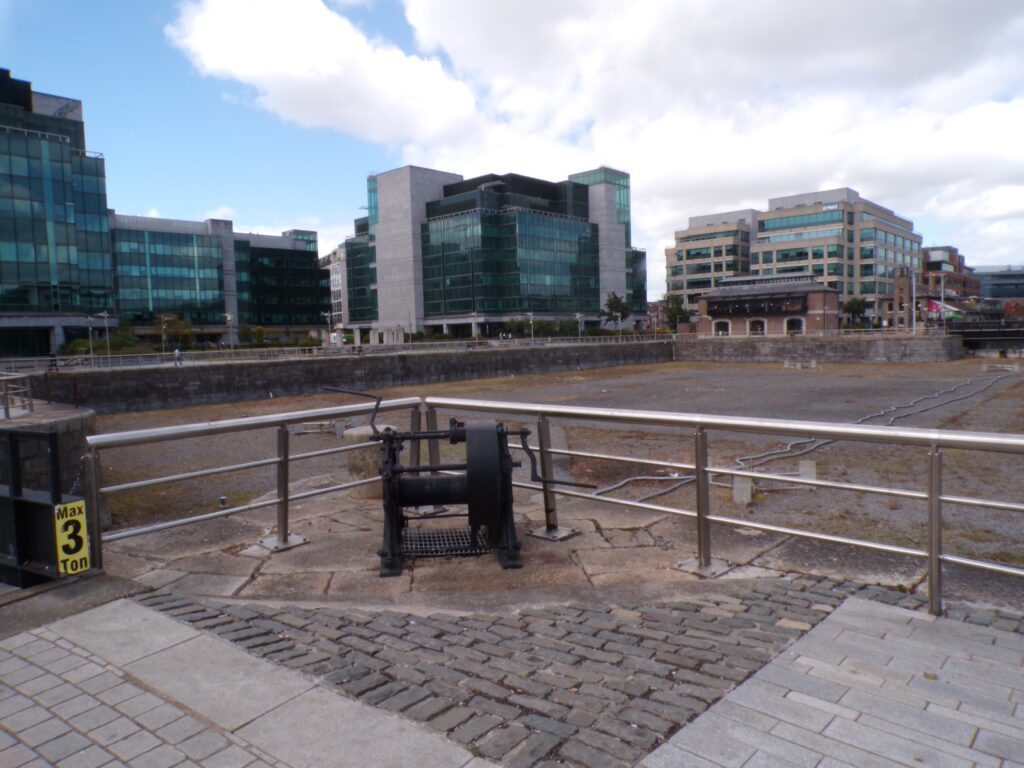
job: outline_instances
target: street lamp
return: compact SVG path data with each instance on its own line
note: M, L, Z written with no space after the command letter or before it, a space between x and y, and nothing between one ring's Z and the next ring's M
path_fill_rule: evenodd
M166 315L162 315L160 319L161 321L161 338L162 354L166 354L166 328L170 318Z
M621 340L622 333L621 314L620 312L615 312L614 315L615 316L618 328L618 334Z
M581 339L583 319L583 314L579 312L574 314L577 321L578 329L578 339Z
M225 318L225 322L227 329L227 333L229 344L229 349L233 351L233 338L232 327L231 323L234 318L232 314L228 313L223 313L223 317Z
M531 343L534 339L534 313L531 311L527 313L529 319L531 336Z
M109 312L103 311L97 314L97 317L103 318L106 341L108 363L111 354L108 324L108 320L111 316Z
M320 313L321 316L325 318L325 322L327 326L327 335L324 342L324 348L330 344L331 330L331 319L332 313L329 311L325 311Z

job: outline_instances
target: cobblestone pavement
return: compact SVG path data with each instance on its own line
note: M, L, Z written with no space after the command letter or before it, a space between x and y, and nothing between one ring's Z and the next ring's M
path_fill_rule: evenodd
M46 765L61 768L115 768L122 765L137 768L265 768L282 765L233 734L227 733L126 680L122 671L44 628L0 641L0 768L38 768Z
M500 615L409 614L401 612L338 608L309 610L221 604L163 592L140 598L144 604L240 645L253 654L313 674L359 700L425 723L481 755L515 767L562 763L588 767L633 765L827 616L851 593L917 609L924 605L921 597L848 582L805 576L737 583L687 600L611 607L578 605L520 609ZM961 619L1022 633L1021 617L1005 612L961 609Z
M959 767L1020 765L1024 760L1024 637L1018 632L965 623L853 598L843 603L832 615L646 758L643 768L723 768L727 766L875 766L922 765Z

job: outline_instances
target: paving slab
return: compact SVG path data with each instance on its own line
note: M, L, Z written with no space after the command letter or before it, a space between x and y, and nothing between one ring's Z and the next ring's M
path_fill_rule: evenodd
M60 635L73 638L75 643L115 665L124 665L195 637L199 634L193 629L160 615L129 600L121 599L52 624L52 630Z
M714 767L776 765L823 766L833 759L860 766L922 765L959 767L1012 765L1024 755L1024 718L1014 714L1024 683L1024 659L1008 646L1016 645L1020 633L970 625L852 596L806 635L643 760L644 768L673 768L694 765ZM916 644L928 662L911 671L893 651L911 652ZM980 696L1007 705L1003 715L989 712L991 720L975 713ZM995 722L997 730L984 727Z
M333 766L337 768L364 768L371 765L383 768L402 768L414 764L419 768L462 768L474 760L469 752L441 736L419 728L410 728L408 722L387 713L371 710L373 716L368 715L366 706L345 699L331 692L316 687L240 729L239 735L265 752L293 766Z
M126 671L150 687L165 692L194 711L224 728L232 730L270 711L282 703L310 689L313 683L272 664L253 657L222 641L205 635L200 635L125 666Z

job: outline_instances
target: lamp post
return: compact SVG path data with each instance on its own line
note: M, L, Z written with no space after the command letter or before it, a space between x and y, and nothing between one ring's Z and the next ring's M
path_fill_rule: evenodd
M108 324L108 320L111 315L108 311L104 311L97 313L97 317L103 318L107 352L108 364L111 353Z
M324 317L327 328L327 334L324 341L324 348L330 344L331 328L331 321L332 313L329 311L325 311L320 313L321 316Z
M578 339L581 339L582 332L583 314L579 312L574 314L577 321L578 331Z
M618 329L618 333L620 340L622 335L621 312L615 312L614 315L615 316Z
M529 318L531 338L532 343L534 339L534 313L531 311L527 313Z
M232 352L233 350L233 340L232 325L233 315L229 313L223 313L223 317L225 318L225 322L227 329L227 334L229 343L229 347Z
M166 329L169 318L165 315L160 317L161 323L161 344L162 354L166 354Z

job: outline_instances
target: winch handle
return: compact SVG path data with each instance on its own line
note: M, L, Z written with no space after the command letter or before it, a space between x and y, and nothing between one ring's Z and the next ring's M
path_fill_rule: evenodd
M328 386L324 386L323 390L348 394L370 398L375 401L375 407L371 414L369 425L374 439L380 440L380 433L375 423L379 408L383 397L365 392L337 387Z
M576 482L543 477L538 471L538 463L537 458L533 451L528 444L529 430L524 429L519 432L521 440L521 447L526 454L529 460L531 469L531 481L535 482L539 482L543 485L550 484L557 484L585 488L597 488L597 485L593 484Z

